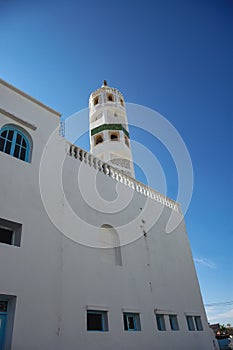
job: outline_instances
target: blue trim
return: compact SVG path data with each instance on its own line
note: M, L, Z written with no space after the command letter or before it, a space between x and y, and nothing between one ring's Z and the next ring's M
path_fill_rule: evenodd
M29 157L30 153L31 145L28 139L22 131L12 126L8 125L9 126L4 126L0 131L0 137L3 141L4 143L2 152L6 153L6 150L7 142L11 142L10 148L10 152L8 153L12 156L27 162L29 162ZM18 156L15 156L14 154L16 147L17 145L19 148L19 152ZM25 155L24 159L19 158L23 149L25 150ZM9 140L8 135L9 135L9 131L13 131L13 135L12 140ZM20 135L21 137L20 144L16 142L17 140L17 136ZM7 132L7 133L6 137L2 137L2 135L6 130ZM23 141L25 141L26 145L27 146L22 146Z
M4 348L5 336L6 326L7 312L0 312L0 318L1 322L0 327L0 350L3 350Z
M164 316L164 314L156 314L156 319L157 327L158 331L166 331L166 326Z
M137 313L123 313L123 318L126 317L127 329L124 330L127 331L132 332L136 331L140 331L141 330L140 321L140 315ZM133 324L134 328L129 328L129 326L128 317L132 317L133 319Z
M179 325L177 315L169 315L169 317L170 327L172 331L179 331Z
M87 310L87 316L91 314L101 315L101 328L103 329L99 330L89 330L87 329L88 332L104 332L108 331L107 320L107 312L105 311L99 311L91 310Z

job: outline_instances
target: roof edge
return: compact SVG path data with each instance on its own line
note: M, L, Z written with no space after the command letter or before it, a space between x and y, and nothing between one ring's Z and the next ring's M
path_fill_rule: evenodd
M12 90L17 93L31 101L35 103L41 107L54 114L60 118L61 117L61 113L58 112L44 104L36 99L32 97L28 94L24 92L12 85L0 78L0 84L1 84Z

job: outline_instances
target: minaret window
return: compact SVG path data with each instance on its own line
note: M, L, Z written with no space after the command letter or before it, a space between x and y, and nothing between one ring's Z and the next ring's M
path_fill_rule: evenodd
M121 105L124 107L124 102L122 98L120 100Z
M110 132L110 140L113 141L119 141L119 132Z
M125 140L125 144L129 147L129 140L126 135L125 137L124 135Z
M114 101L114 97L113 94L108 94L107 97L107 101L113 102Z
M96 106L99 102L99 96L96 96L94 99L93 104L94 102L94 106Z
M99 144L103 142L103 135L101 134L99 134L95 136L94 143L95 147L98 143Z

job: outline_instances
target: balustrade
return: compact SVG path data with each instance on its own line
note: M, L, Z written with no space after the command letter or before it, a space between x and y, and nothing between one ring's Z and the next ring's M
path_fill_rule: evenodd
M119 182L141 194L166 206L177 212L180 212L179 204L145 185L127 175L126 175L108 164L95 157L89 153L76 146L72 144L69 144L68 152L67 152L69 156L73 157L82 161L90 166L92 166L99 171L104 173L104 174L109 176Z

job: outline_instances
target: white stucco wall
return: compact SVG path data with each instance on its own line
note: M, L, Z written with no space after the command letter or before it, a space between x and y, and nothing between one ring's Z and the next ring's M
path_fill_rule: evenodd
M66 154L70 145L56 134L52 144L47 143L52 132L59 124L59 119L56 115L5 86L1 86L0 97L1 108L35 125L36 131L25 127L33 140L32 163L27 163L0 152L0 218L22 223L22 238L20 248L0 243L0 294L17 296L12 341L12 350L36 350L113 349L202 350L212 350L213 345L203 306L184 222L183 220L172 234L165 234L165 228L172 209L148 198L82 161ZM106 250L92 247L100 242L99 229L102 224L109 224L117 230L121 242L128 243L121 247L122 266L115 264ZM104 309L108 311L109 332L87 332L86 327L86 308ZM168 322L166 331L162 332L157 330L155 319L155 310L159 310L165 314L173 313L177 314L180 331L171 331ZM127 332L123 330L122 310L140 313L141 332ZM185 314L201 315L204 331L188 332ZM56 168L57 151L64 159L62 175ZM0 127L7 123L18 124L0 113ZM42 173L39 174L42 151L46 150L48 158L44 158ZM63 190L58 188L60 174L62 179ZM50 212L49 218L44 206L45 201ZM112 213L106 213L105 204ZM178 218L182 214L173 211ZM42 188L43 204L39 182ZM62 232L54 224L54 219ZM99 199L94 189L97 188ZM73 214L69 215L72 207Z

